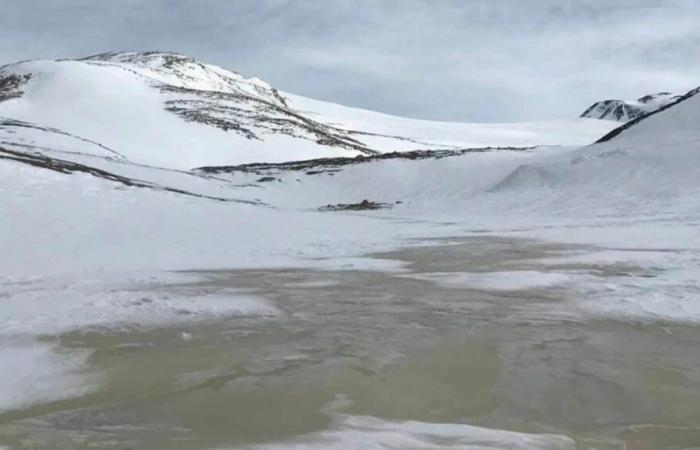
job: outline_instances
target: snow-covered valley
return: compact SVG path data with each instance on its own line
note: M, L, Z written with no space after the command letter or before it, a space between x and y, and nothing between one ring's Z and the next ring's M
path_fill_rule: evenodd
M103 448L366 448L663 449L696 443L700 374L691 350L700 340L700 99L695 90L655 112L622 126L607 120L581 119L515 124L457 124L405 119L321 102L281 92L260 81L173 54L104 54L82 60L25 62L0 68L0 143L0 334L4 387L0 388L0 444L16 448L77 448L81 445Z

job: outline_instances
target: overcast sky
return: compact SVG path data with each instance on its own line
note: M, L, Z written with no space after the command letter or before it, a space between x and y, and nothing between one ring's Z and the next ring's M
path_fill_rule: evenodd
M632 98L663 90L681 92L700 85L700 0L264 0L0 0L0 65L24 59L77 57L112 50L168 50L186 53L199 59L262 78L281 90L339 103L413 117L462 121L517 121L577 116L595 100L607 98Z

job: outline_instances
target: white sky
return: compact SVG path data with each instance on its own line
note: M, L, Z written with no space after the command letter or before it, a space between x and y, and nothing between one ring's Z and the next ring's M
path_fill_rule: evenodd
M315 98L407 116L460 121L517 121L577 116L594 101L607 98L634 98L657 91L681 92L700 85L700 1L692 0L217 0L2 0L0 7L0 65L24 59L75 57L112 50L174 50L265 80L277 88Z

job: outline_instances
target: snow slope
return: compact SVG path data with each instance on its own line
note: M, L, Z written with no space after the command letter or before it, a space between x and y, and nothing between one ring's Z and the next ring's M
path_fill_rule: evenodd
M474 123L440 122L404 118L361 109L347 107L290 94L284 94L289 105L320 121L345 129L355 129L367 134L363 136L363 141L375 143L376 147L382 147L387 136L397 136L411 140L405 145L394 150L406 150L428 148L456 148L561 145L583 145L593 142L600 133L609 128L614 128L616 124L611 124L604 121L583 118L533 122L511 123Z
M654 208L659 206L658 202L667 200L688 206L696 204L692 200L700 185L700 169L697 163L700 159L700 90L695 89L658 111L625 124L603 137L594 145L578 149L542 164L523 165L495 186L492 190L523 193L546 189L556 196L571 195L570 201L582 196L589 196L595 191L598 201L596 208L615 198L619 201L628 203L630 209L638 211L648 205Z
M583 118L588 118L608 120L620 122L627 122L658 110L663 107L678 100L681 96L665 92L661 92L656 94L650 94L633 101L615 100L607 100L596 102L585 111L581 116Z
M157 52L140 53L109 53L78 60L36 61L22 62L0 68L0 118L30 123L39 128L50 129L98 144L136 163L183 170L206 165L226 165L253 162L277 162L331 156L347 156L422 149L496 146L569 145L590 143L614 127L608 122L587 119L521 124L459 124L412 120L344 107L279 92L263 81L200 62L180 54ZM64 145L54 141L56 134L39 137L32 130L26 137L20 129L14 140L30 141L34 146L49 148Z

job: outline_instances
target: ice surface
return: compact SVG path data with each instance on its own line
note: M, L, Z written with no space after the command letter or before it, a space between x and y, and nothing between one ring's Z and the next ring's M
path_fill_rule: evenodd
M483 273L473 272L422 273L418 275L407 275L410 277L432 281L441 286L449 288L467 288L483 290L512 291L542 287L548 287L567 284L572 281L573 275L561 273L553 273L525 270L519 271L487 272Z
M51 344L15 339L5 339L0 336L0 377L2 381L2 389L0 389L0 413L8 410L25 408L37 403L42 403L64 399L90 392L96 386L94 377L81 371L89 355L86 351L67 351Z
M43 334L55 334L97 326L110 328L155 326L225 317L248 316L275 316L281 312L264 299L246 293L228 289L206 292L174 290L166 286L176 281L184 281L192 277L175 275L149 274L141 272L137 274L85 274L73 276L45 277L12 282L2 285L3 298L0 313L0 336Z
M385 450L414 449L437 450L441 449L464 450L573 450L576 446L569 437L543 434L539 435L488 429L462 424L448 424L417 422L391 422L372 417L356 416L342 416L333 429L305 436L278 444L265 444L246 448L253 450L301 449L352 449Z

